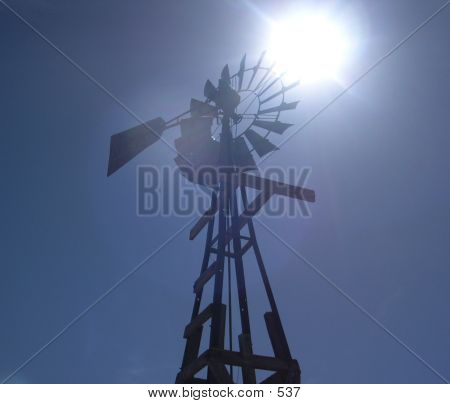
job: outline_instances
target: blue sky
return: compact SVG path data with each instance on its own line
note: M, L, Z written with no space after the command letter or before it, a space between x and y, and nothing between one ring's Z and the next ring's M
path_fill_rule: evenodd
M266 161L262 164L313 168L307 184L318 194L309 219L268 218L262 215L261 220L443 376L450 379L449 323L450 295L450 194L448 153L450 149L450 55L448 46L450 9L446 10ZM108 179L106 173L110 135L138 124L135 119L0 4L1 88L1 234L2 256L0 291L0 377L4 379L103 293L192 218L136 216L136 166L140 164L171 165L175 154L162 141ZM169 117L187 109L191 97L201 98L205 79L215 80L226 62L235 71L244 52L254 62L267 44L267 15L276 18L308 2L280 1L134 1L8 1L11 6L141 118ZM203 237L189 242L187 229L10 380L17 383L172 383L180 365L184 346L182 334L193 304L192 284L200 268ZM442 383L440 378L340 294L261 225L255 226L294 358L300 361L304 383ZM327 81L294 90L302 103L287 119L299 126L441 6L444 1L333 1L333 8L351 18L357 47L344 72L343 83ZM248 278L251 312L257 314L266 302L253 264L249 263ZM255 345L263 352L268 346L261 320L254 320ZM169 142L179 135L175 129L166 134Z

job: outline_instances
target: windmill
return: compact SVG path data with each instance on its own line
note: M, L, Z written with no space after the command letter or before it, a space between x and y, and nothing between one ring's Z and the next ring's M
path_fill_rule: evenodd
M283 76L275 73L274 66L264 66L264 52L254 66L246 68L246 55L242 58L238 71L231 76L228 65L223 68L217 87L208 79L204 87L205 101L192 99L189 110L168 121L158 118L111 136L108 177L138 154L161 138L164 131L175 126L180 126L181 136L173 142L177 153L175 161L181 172L190 182L210 188L212 203L191 229L189 237L193 241L206 227L206 238L200 274L193 286L195 297L191 317L183 332L186 343L180 370L176 377L176 383L234 383L233 368L240 368L243 383L257 383L257 371L271 371L270 375L259 382L266 383L300 383L300 366L291 354L257 240L252 218L274 194L310 202L315 202L315 194L312 190L275 181L258 176L256 160L278 149L269 139L270 135L281 135L292 125L279 121L281 112L295 109L299 101L287 102L286 95L298 82L285 86ZM263 316L273 351L273 356L257 355L253 350L243 257L252 250L254 254L270 308ZM233 349L233 339L231 281L231 262L233 262L240 321L237 349ZM212 301L202 302L204 288L212 288ZM224 294L224 276L228 273L228 303ZM250 202L246 189L252 189L258 194ZM204 326L210 321L209 341ZM202 343L208 347L200 353ZM228 346L226 346L226 333L228 329Z

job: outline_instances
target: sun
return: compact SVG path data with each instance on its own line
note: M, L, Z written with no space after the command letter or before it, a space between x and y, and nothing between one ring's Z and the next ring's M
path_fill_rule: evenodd
M338 79L341 70L347 60L350 49L350 41L346 32L342 27L326 15L319 15L310 14L292 16L277 22L272 22L272 29L269 42L268 53L271 59L275 61L279 72L284 71L290 76L300 80L304 85L330 79Z

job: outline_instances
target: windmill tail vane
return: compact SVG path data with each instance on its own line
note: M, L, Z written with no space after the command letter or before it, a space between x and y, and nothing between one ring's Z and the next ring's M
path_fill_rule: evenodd
M246 55L242 58L238 71L232 75L227 64L223 69L217 86L207 79L204 88L205 101L191 99L189 110L167 121L157 118L111 136L108 177L161 138L164 131L178 125L182 135L173 142L176 153L175 162L184 176L193 183L208 187L211 192L211 204L190 230L189 239L193 240L205 229L206 237L200 273L193 286L194 304L190 320L184 329L185 349L180 370L176 377L176 383L237 383L235 368L239 368L244 383L300 383L300 365L292 357L255 233L253 218L274 194L308 202L315 202L315 194L313 190L276 181L258 176L256 160L279 149L268 137L281 135L292 125L279 120L282 112L295 109L299 101L286 100L287 93L299 83L293 83L285 86L281 76L274 73L273 66L264 67L264 52L253 67L246 67ZM253 268L244 267L244 257L252 251L270 309L263 315L272 349L272 355L255 354L247 297L246 277ZM247 189L253 189L256 195L250 202ZM211 298L202 296L207 288ZM237 324L232 323L236 316L239 320ZM209 323L209 332L204 328Z

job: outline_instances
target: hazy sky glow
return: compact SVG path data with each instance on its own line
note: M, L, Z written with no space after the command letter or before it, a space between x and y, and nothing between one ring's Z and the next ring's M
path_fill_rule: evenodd
M309 12L287 17L278 21L272 22L272 30L268 47L269 56L277 63L277 69L281 72L286 71L289 77L300 79L302 84L313 84L322 80L337 78L348 60L352 40L356 39L351 37L337 21L333 21L333 17Z

